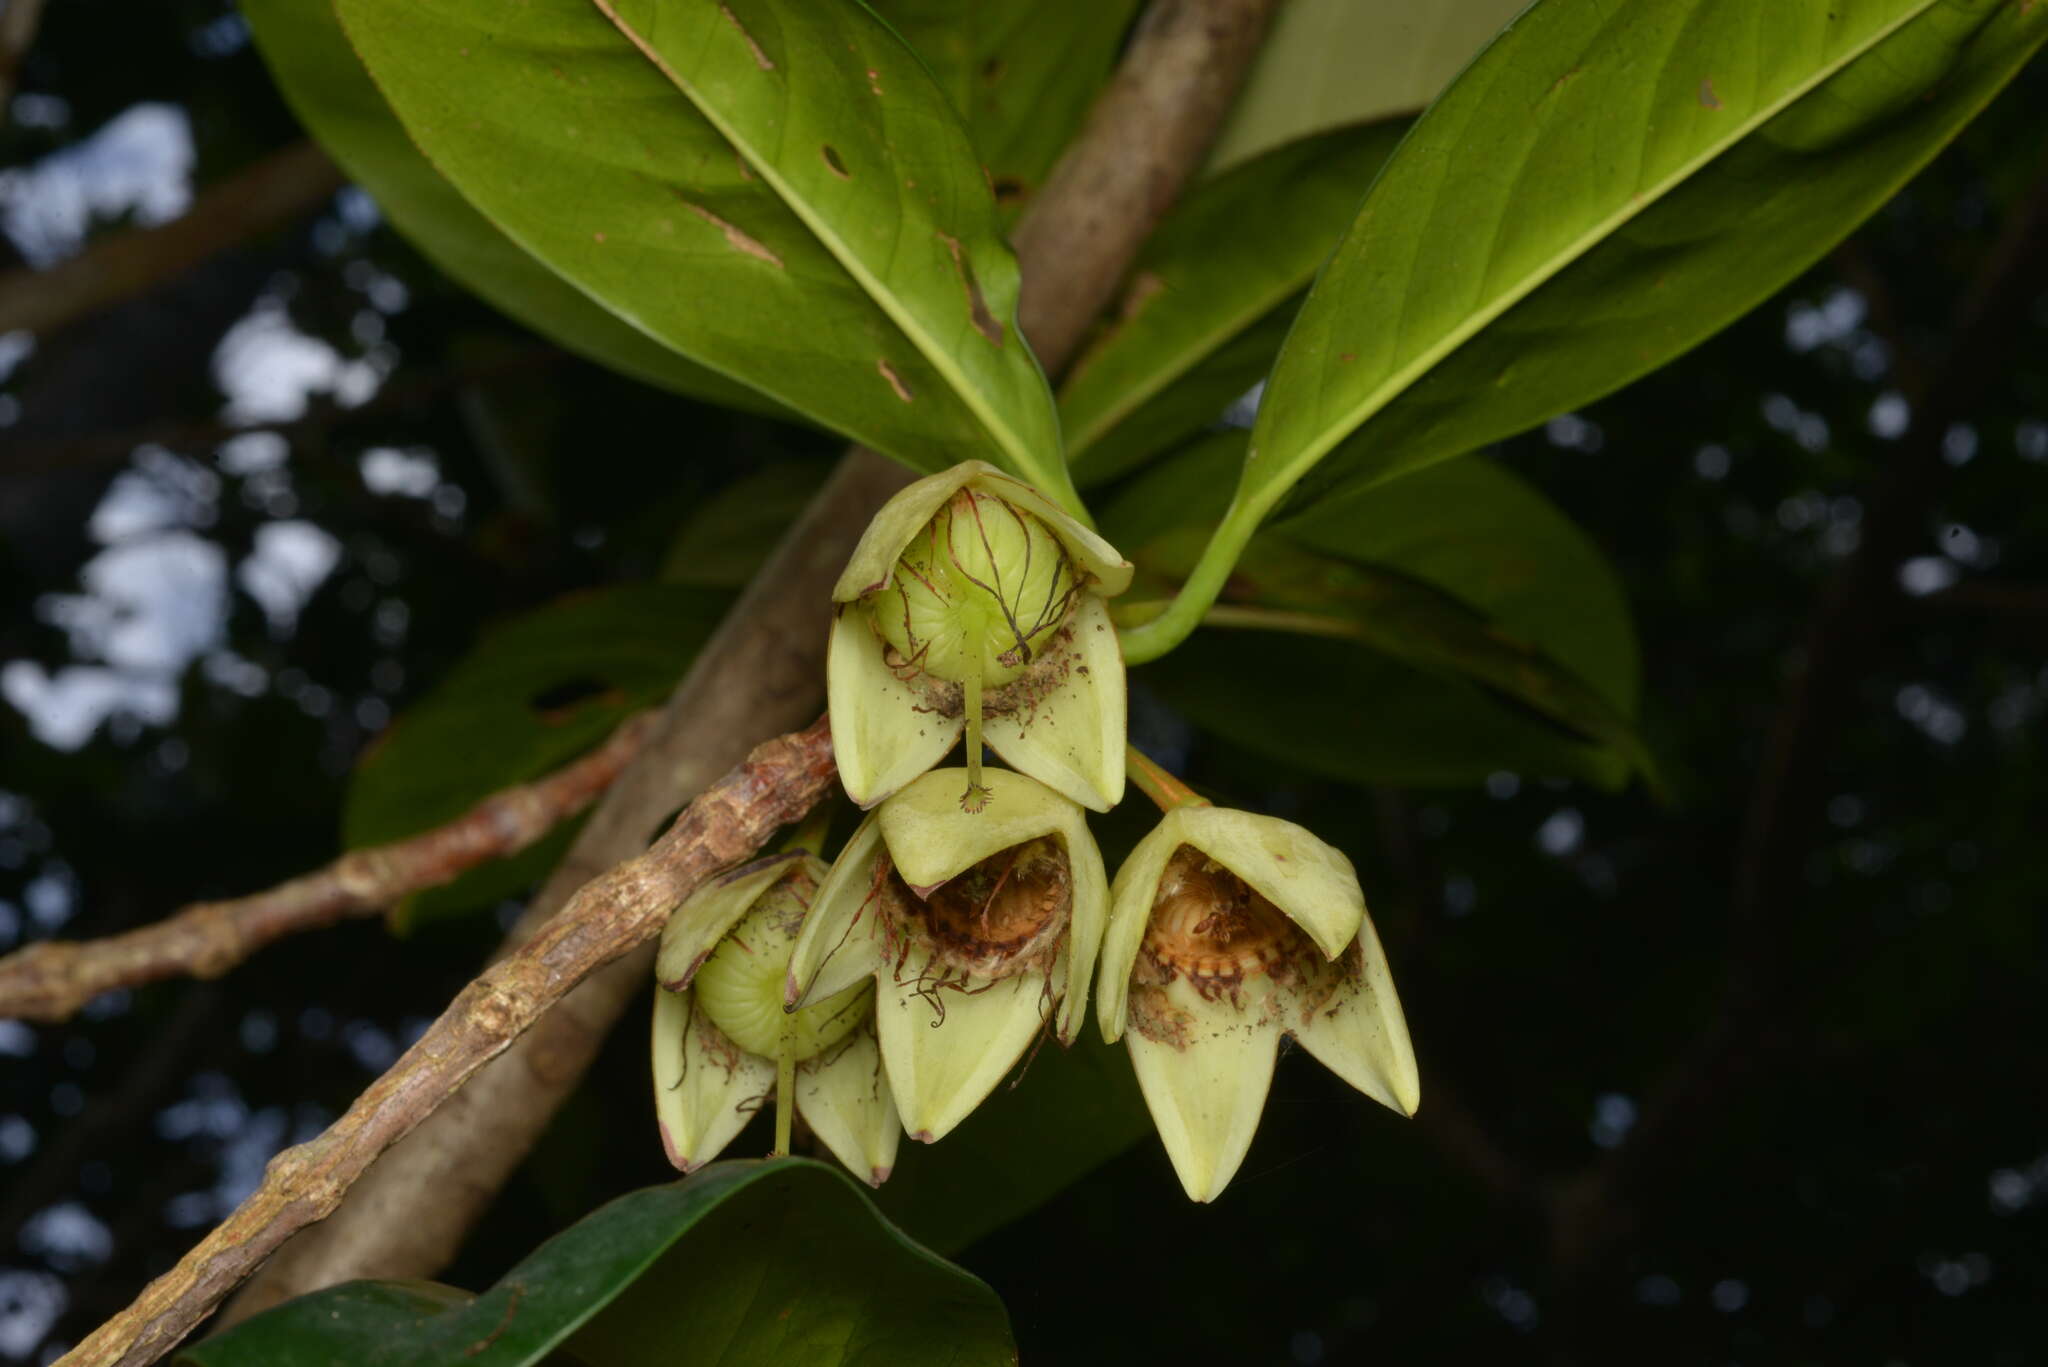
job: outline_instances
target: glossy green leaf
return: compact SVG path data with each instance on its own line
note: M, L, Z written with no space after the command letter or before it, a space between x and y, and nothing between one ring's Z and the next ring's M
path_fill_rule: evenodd
M554 1360L594 1367L848 1367L877 1364L928 1367L1011 1364L1016 1359L1003 1307L986 1285L909 1240L879 1216L862 1192L838 1170L805 1159L717 1163L686 1180L622 1196L544 1244L478 1297L413 1283L353 1282L297 1298L184 1350L176 1361L196 1367L424 1367L520 1367Z
M2048 40L2048 7L1997 0L1833 0L1827 5L1758 0L1540 0L1455 83L1386 166L1351 231L1309 297L1275 368L1244 476L1245 501L1265 505L1327 456L1303 496L1352 480L1382 479L1499 439L1603 394L1686 350L1790 281L1892 195Z
M748 387L687 360L591 300L515 244L472 207L418 152L354 54L329 4L313 0L248 0L239 7L279 88L298 118L401 232L440 270L514 319L583 356L642 381L714 403L779 416L789 412Z
M681 6L654 0L558 0L510 6L490 0L337 0L344 27L407 130L439 169L512 238L596 300L678 351L915 467L932 470L981 454L1059 497L1067 489L1055 414L1036 360L1014 326L1019 271L998 233L991 193L962 126L918 58L862 5L760 0Z
M1014 215L1035 192L1084 119L1092 101L1112 71L1121 40L1137 8L1137 0L1047 4L1042 0L874 0L873 8L891 23L921 56L966 122L1004 214Z
M1248 547L1204 632L1140 677L1216 732L1318 772L1361 782L1468 783L1498 769L1580 776L1611 787L1647 761L1632 721L1639 690L1639 654L1625 599L1605 557L1561 511L1518 477L1491 461L1475 459L1432 468L1412 477L1327 502L1267 528ZM1214 437L1139 478L1104 511L1105 531L1121 540L1145 578L1132 594L1168 591L1191 567L1207 525L1219 512L1245 441L1242 433ZM1282 671L1294 706L1253 705L1260 683L1269 688ZM1279 633L1324 637L1310 645Z
M1470 787L1496 771L1580 779L1610 789L1625 782L1630 764L1617 754L1531 719L1470 682L1441 677L1353 643L1291 634L1202 631L1171 655L1146 667L1137 680L1202 728L1256 753L1341 782L1412 787ZM1274 702L1284 689L1285 705Z
M725 593L671 584L633 584L571 596L491 630L432 692L405 710L356 768L344 812L344 840L351 849L404 838L451 820L493 791L543 776L593 747L630 714L665 697L722 616L729 597ZM440 888L416 894L393 912L394 925L403 931L426 920L475 909L521 891L549 868L560 847L542 843L513 859L487 864Z
M1091 1027L1068 1049L1048 1041L1032 1056L1015 1085L1001 1086L956 1130L934 1145L905 1144L891 1178L874 1196L880 1208L915 1237L943 1253L953 1253L1033 1210L1094 1169L1145 1139L1153 1127L1123 1048L1105 1044Z
M1084 485L1105 478L1195 432L1266 373L1292 316L1292 301L1304 291L1347 229L1366 189L1402 135L1405 124L1391 123L1339 130L1282 147L1195 188L1166 218L1145 245L1133 269L1117 319L1087 347L1061 388L1060 409L1076 479Z
M1415 113L1427 106L1496 32L1529 4L1527 0L1291 0L1281 8L1211 156L1212 167L1232 166L1269 149L1331 128Z
M1834 0L1827 5L1758 0L1539 0L1475 61L1427 112L1390 159L1298 316L1265 393L1237 496L1182 598L1158 617L1123 633L1126 658L1143 662L1173 648L1200 618L1258 525L1292 492L1297 507L1338 487L1378 482L1486 444L1598 397L1683 352L1791 280L1886 200L2006 83L2048 36L2048 7L2005 0Z

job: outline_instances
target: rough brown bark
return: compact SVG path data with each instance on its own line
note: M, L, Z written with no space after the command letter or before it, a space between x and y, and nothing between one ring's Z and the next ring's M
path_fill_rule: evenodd
M1275 0L1161 0L1149 13L1096 113L1033 204L1017 243L1026 289L1019 322L1048 372L1057 374L1110 296L1146 233L1200 162L1255 52L1264 25L1243 22L1245 11L1270 12ZM284 1299L359 1276L426 1276L443 1266L585 1070L613 1022L649 985L651 969L638 955L595 975L366 1175L337 1214L287 1245L223 1312L229 1324ZM666 811L721 769L750 738L792 726L821 699L829 588L874 509L910 477L899 466L857 448L846 459L707 647L669 705L662 733L593 814L575 848L511 935L514 945L554 912L566 890L635 852ZM1106 192L1099 171L1069 172L1069 166L1142 168L1149 190L1139 204L1117 199L1132 222L1116 229L1090 198ZM1031 280L1077 270L1094 284L1033 297ZM1085 220L1094 226L1078 234L1055 232L1055 224Z
M18 269L0 275L0 332L20 330L43 334L179 275L220 251L289 222L342 187L342 175L324 151L308 140L288 147L204 191L183 216L158 226L126 230L99 240L78 255L44 270Z
M1012 238L1024 266L1019 323L1052 374L1071 357L1123 277L1138 249L1203 159L1248 71L1279 0L1156 0L1145 13L1115 76L1093 108L1087 123L1021 219Z
M690 805L653 847L588 882L538 934L469 984L416 1043L320 1136L274 1157L259 1188L169 1272L60 1361L70 1367L141 1367L175 1346L232 1288L291 1234L330 1213L375 1157L414 1128L446 1098L594 971L656 938L670 911L712 874L754 852L778 826L801 819L826 792L836 776L828 728L822 718L805 731L767 741Z
M612 783L653 732L656 716L645 712L622 724L602 746L545 778L493 794L450 823L405 840L351 852L319 870L258 893L226 901L193 904L160 921L126 933L89 941L42 941L0 959L0 1017L61 1022L99 993L180 976L218 978L276 939L382 910L414 892L448 882L472 867L522 851L589 804Z

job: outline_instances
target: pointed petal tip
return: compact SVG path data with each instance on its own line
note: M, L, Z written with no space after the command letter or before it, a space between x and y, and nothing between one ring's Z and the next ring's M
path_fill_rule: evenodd
M930 1144L936 1141L937 1136L930 1129L921 1129L910 1133L910 1138L919 1143Z
M680 1170L687 1171L687 1160L678 1153L669 1128L666 1122L659 1122L659 1132L666 1157L672 1166Z
M871 1171L868 1180L871 1187L879 1188L886 1182L893 1171L893 1166L876 1166Z

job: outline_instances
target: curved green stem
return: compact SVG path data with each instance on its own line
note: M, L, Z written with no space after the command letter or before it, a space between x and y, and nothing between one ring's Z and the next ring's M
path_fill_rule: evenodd
M793 1047L794 1024L786 1020L783 1029L782 1046L777 1055L777 1082L775 1098L775 1140L771 1156L788 1156L791 1148L793 1124L795 1061Z
M977 813L985 808L990 792L982 781L982 678L978 662L969 668L963 687L963 701L965 716L965 748L968 785L960 803L964 812Z
M1211 535L1187 580L1163 612L1137 625L1120 630L1119 637L1127 664L1140 664L1165 655L1192 634L1216 600L1257 527L1285 488L1277 489L1246 500L1241 489Z
M1209 802L1133 745L1127 745L1127 772L1131 780L1164 813L1179 807L1194 806L1209 806Z

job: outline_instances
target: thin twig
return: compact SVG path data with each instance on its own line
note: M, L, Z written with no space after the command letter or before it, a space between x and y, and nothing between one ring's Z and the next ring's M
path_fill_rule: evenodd
M0 275L0 332L24 330L42 335L178 276L217 253L290 222L333 194L344 182L340 171L318 146L308 141L288 146L201 193L185 214L162 225L125 230L97 241L80 254L43 270L20 268Z
M1019 322L1048 374L1058 374L1089 324L1105 307L1150 224L1193 174L1257 48L1258 31L1233 21L1247 0L1159 0L1123 57L1114 90L1143 87L1146 99L1108 93L1031 207L1016 242L1026 290ZM796 726L822 696L829 590L875 508L909 478L901 466L856 448L844 460L703 651L668 705L662 732L594 812L568 857L507 938L514 945L545 923L578 884L634 853L677 802L721 770L751 738ZM586 1070L614 1022L648 990L651 968L634 955L594 975L370 1172L335 1216L291 1241L221 1314L228 1323L296 1295L360 1276L429 1276L444 1265ZM1107 224L1092 194L1128 191L1067 169L1069 164L1143 171L1148 190L1129 225ZM1093 280L1091 290L1066 289L1053 298L1031 294L1033 279L1065 273ZM1207 25L1230 39L1186 46L1188 24ZM1065 222L1085 226L1072 233L1050 231Z
M244 1278L291 1234L330 1213L375 1157L403 1136L586 976L656 937L669 912L710 875L752 854L778 826L800 820L832 784L836 774L828 727L822 718L805 731L768 741L692 803L652 848L585 885L539 934L471 982L412 1047L318 1138L282 1152L268 1165L261 1185L229 1217L128 1307L61 1360L68 1367L141 1367L174 1347Z
M327 926L349 917L373 914L412 893L447 882L472 867L522 851L593 801L639 752L654 728L654 713L641 713L620 726L601 747L541 780L494 793L448 824L405 840L350 852L322 869L247 897L189 905L168 918L126 933L89 941L43 941L0 959L0 1018L61 1022L102 992L183 976L207 979L221 976L265 946L284 936Z

